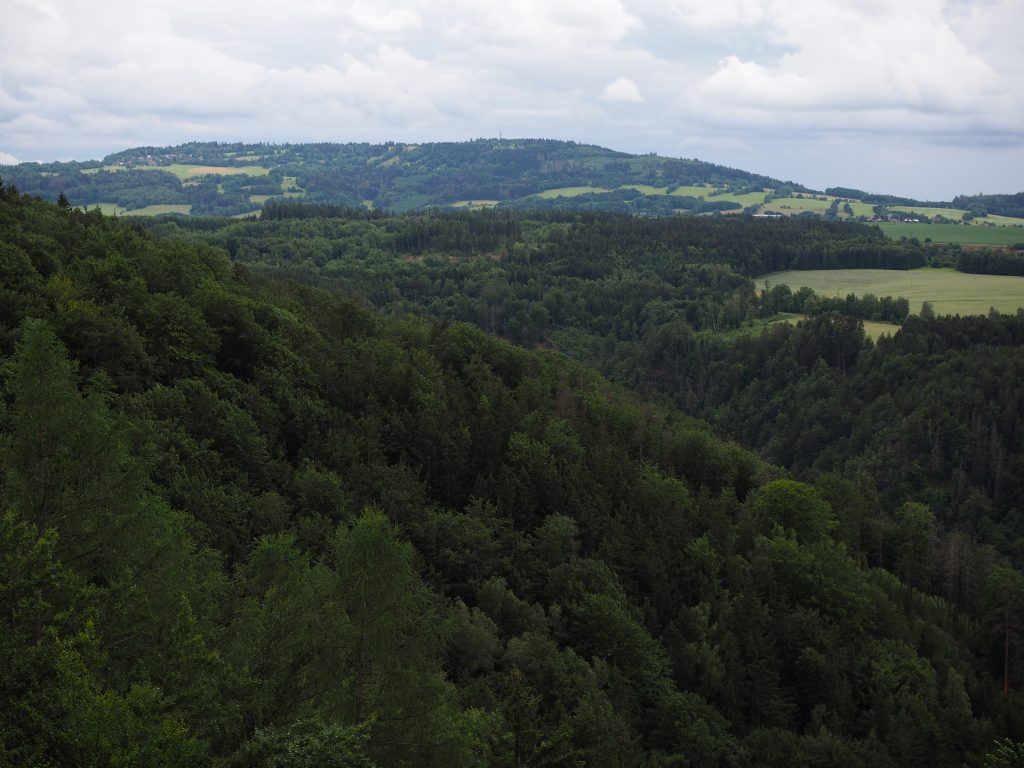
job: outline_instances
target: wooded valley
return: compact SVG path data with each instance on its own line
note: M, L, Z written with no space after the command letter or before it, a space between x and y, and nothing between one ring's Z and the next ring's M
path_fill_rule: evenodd
M1024 315L923 316L898 297L831 298L754 281L767 271L826 267L922 268L935 255L926 244L888 240L876 228L844 222L720 217L654 218L554 210L395 215L330 206L270 205L259 219L159 219L143 224L47 203L0 184L0 765L181 766L1014 766L1024 754ZM876 343L864 336L864 319L902 325ZM799 323L772 322L782 313L800 314Z

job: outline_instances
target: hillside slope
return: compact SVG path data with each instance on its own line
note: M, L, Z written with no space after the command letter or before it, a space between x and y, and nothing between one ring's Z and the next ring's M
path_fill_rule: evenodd
M600 194L627 185L647 185L667 192L690 185L706 185L708 196L726 189L742 193L783 187L778 180L704 162L647 155L635 156L594 146L552 140L526 139L416 144L241 144L193 143L172 147L144 147L116 153L98 161L79 163L25 164L4 168L4 176L20 189L55 201L62 190L76 206L108 205L113 210L138 210L152 205L189 204L193 214L231 214L255 210L270 197L403 211L434 206L489 204L525 198L550 190L591 190Z
M0 419L0 660L0 759L9 764L286 765L745 765L954 766L980 762L995 736L1021 737L1020 693L1001 695L989 665L992 631L880 568L865 568L831 537L840 521L824 497L670 408L644 403L561 356L516 348L467 326L385 318L348 299L254 275L211 247L156 238L127 223L49 205L0 187L0 347L4 401ZM996 568L989 592L994 617L1011 610L1022 592L1017 572Z

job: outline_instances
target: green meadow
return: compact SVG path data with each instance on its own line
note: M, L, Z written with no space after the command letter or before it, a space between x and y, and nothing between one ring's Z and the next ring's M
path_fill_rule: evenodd
M256 165L238 166L214 166L190 164L171 164L155 166L145 165L132 166L132 170L162 170L173 174L183 180L193 178L200 175L239 175L264 176L270 174L270 169L265 167ZM117 165L109 165L99 169L87 169L82 173L95 173L101 170L115 172L127 170L127 166Z
M573 197L591 193L607 193L609 189L590 186L577 186L571 187L558 188L544 191L536 194L536 196L545 199L551 199L559 197Z
M125 211L122 215L129 216L155 216L163 214L176 214L189 215L191 210L191 204L158 204L148 206L141 208Z
M912 312L918 312L923 302L930 301L937 314L964 315L987 314L991 307L1002 313L1012 313L1024 306L1024 277L964 274L950 269L923 268L907 271L871 269L855 270L850 269L794 271L771 273L757 278L755 282L759 289L766 285L787 284L794 291L806 285L820 295L844 297L851 293L861 296L868 293L878 296L904 297L909 300Z
M826 212L836 198L832 196L819 195L815 197L805 196L794 196L774 199L763 207L761 212L772 212L793 215L808 211L822 214ZM850 205L854 217L870 217L874 215L873 205L859 201L837 198L840 200L839 211L840 216L849 216L843 210L846 203Z
M678 187L669 192L669 188L642 184L627 184L615 189L633 189L645 195L661 195L684 196L703 198L707 201L718 201L735 202L744 207L763 204L767 193L763 191L740 194L721 192L722 187L692 185ZM535 196L545 199L561 197L574 197L591 193L607 193L613 189L590 186L578 186L552 189L539 193Z
M101 202L83 207L89 210L99 208L104 215L123 216L154 216L164 214L178 214L189 215L191 208L191 204L158 204L130 210L112 202Z
M499 202L498 200L461 200L450 204L450 207L462 209L476 209L495 207Z
M877 340L881 335L893 335L899 330L900 326L893 323L865 320L863 324L865 335L873 340ZM791 324L795 324L801 320L805 319L809 316L800 314L788 313L780 313L780 315L768 320L768 324L773 324L783 322Z
M1001 226L970 226L955 224L936 224L893 222L881 222L877 224L890 239L915 238L923 242L927 239L937 243L991 245L1013 245L1024 241L1024 228Z
M88 210L96 209L97 208L105 215L122 215L128 210L112 202L100 202L85 206L78 206L81 208Z
M929 217L943 216L954 221L959 221L967 211L963 209L916 206L892 206L889 210L893 212L924 214ZM992 214L987 216L973 219L969 223L975 226L986 226L990 225L1003 226L1024 226L1024 219Z

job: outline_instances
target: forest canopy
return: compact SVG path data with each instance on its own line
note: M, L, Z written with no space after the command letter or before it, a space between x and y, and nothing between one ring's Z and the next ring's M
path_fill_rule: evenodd
M865 339L860 318L836 308L759 334L731 335L768 300L748 279L765 267L819 260L913 263L917 248L884 241L874 230L792 222L647 221L615 216L291 217L141 226L40 201L0 184L0 623L0 764L347 766L455 765L960 766L1010 759L1024 738L1020 524L1021 317L905 319L899 334L876 345ZM592 356L618 383L583 365Z

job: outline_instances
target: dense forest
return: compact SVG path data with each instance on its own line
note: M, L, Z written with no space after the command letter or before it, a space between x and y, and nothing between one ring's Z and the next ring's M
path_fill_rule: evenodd
M149 228L37 200L0 184L0 765L441 766L1010 766L1024 753L1024 580L1020 539L1022 317L919 318L893 298L857 297L832 307L811 293L756 286L750 278L767 270L815 264L917 266L921 246L887 241L874 229L822 222L638 218L588 214L417 216L275 214L261 221L158 222ZM893 338L871 344L858 319L887 311L904 326ZM743 325L795 306L810 319L755 332Z
M1024 363L1020 350L1024 318L911 318L907 299L869 295L830 298L780 285L759 285L748 276L793 268L922 266L926 256L920 245L886 240L875 228L849 223L750 219L653 219L582 214L474 214L391 217L320 209L318 219L288 218L303 206L274 206L257 222L165 223L156 227L162 232L223 247L233 258L278 275L363 297L391 315L417 313L436 320L471 323L522 345L557 347L634 390L660 393L802 479L861 466L891 506L925 498L940 521L964 521L976 538L1008 554L1024 531L1018 519L1024 457L1019 438L1024 419L1014 381ZM896 339L867 340L859 320L879 320L904 324ZM783 312L812 318L797 326L762 322ZM1000 252L972 251L961 255L976 260L998 256Z

